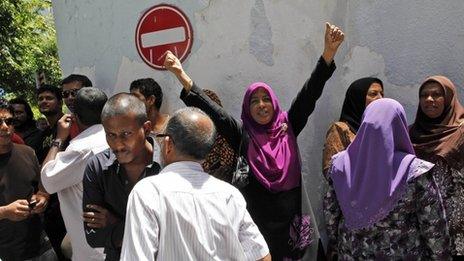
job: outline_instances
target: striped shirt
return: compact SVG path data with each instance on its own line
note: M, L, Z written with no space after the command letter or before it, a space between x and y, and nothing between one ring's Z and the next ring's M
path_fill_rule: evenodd
M126 218L125 229L121 260L255 260L265 257L269 252L266 242L246 209L246 204L244 198L236 188L205 173L199 163L186 161L173 163L164 168L159 175L146 178L136 184L129 197Z

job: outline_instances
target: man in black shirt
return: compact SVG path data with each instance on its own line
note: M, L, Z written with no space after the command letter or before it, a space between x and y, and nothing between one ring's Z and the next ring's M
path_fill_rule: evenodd
M103 108L102 115L102 123L106 133L106 139L110 149L98 154L91 158L84 173L83 186L83 197L84 223L86 238L89 245L93 247L105 247L106 260L119 260L124 230L124 225L128 196L134 185L144 177L157 174L160 170L160 165L153 160L160 157L153 151L153 145L148 138L151 128L151 124L148 120L144 103L134 96L126 93L121 93L110 98Z
M61 90L55 86L51 85L42 85L37 91L38 102L39 110L47 119L49 126L43 133L43 139L42 148L44 152L44 157L46 156L53 142L56 137L58 120L63 116L62 107L63 102L62 99ZM61 244L63 239L66 234L66 230L60 209L58 198L56 193L50 195L49 204L44 214L44 222L45 230L56 253L57 253L59 260L66 260L61 250ZM66 147L68 142L67 140Z
M16 134L17 134L24 140L25 144L33 148L40 163L42 162L45 157L46 153L44 150L42 145L43 141L43 136L42 132L36 126L36 122L33 118L33 114L30 106L27 101L22 98L16 98L9 101L14 109L14 116L15 120L14 125Z
M55 260L55 255L48 241L45 236L40 218L37 214L43 212L47 204L48 195L43 189L37 190L37 186L40 178L38 162L33 150L29 147L24 145L15 144L10 140L14 132L13 121L13 108L4 100L0 99L0 260L22 260L36 258L42 260Z

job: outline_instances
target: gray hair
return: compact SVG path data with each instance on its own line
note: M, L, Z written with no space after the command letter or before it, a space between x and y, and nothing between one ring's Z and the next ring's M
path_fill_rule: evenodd
M193 107L187 107L178 110L172 115L167 124L165 131L172 139L177 152L185 156L191 157L197 160L203 160L209 152L215 142L216 136L216 129L214 124L210 118L200 109ZM206 120L208 124L198 124L201 120ZM196 114L200 120L193 118Z
M111 118L116 116L125 115L132 113L136 115L137 123L141 126L148 120L146 110L145 104L132 94L126 93L118 93L113 96L108 100L103 108L101 115L101 120L103 121L106 119Z

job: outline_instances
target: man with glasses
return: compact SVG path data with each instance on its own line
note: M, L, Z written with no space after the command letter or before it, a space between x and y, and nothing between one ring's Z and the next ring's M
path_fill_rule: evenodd
M151 124L148 120L144 103L134 96L126 93L120 93L110 98L104 106L101 116L102 122L106 135L106 140L110 149L96 155L89 160L84 174L83 187L83 209L84 224L87 241L92 247L105 247L106 260L119 260L120 253L123 237L127 198L134 185L140 180L148 176L156 175L160 170L160 164L154 160L160 156L153 150L153 140L148 137L151 130Z
M11 138L14 132L13 121L13 107L9 105L6 100L0 99L0 189L0 223L0 260L23 260L37 258L41 260L56 260L56 256L45 236L40 218L37 214L43 212L47 204L48 199L48 195L43 189L39 189L39 167L37 159L33 150L27 146L12 143Z
M77 93L81 88L86 87L93 87L92 83L88 77L83 75L76 74L72 74L65 78L61 81L62 95L64 101L66 105L71 112L74 112L74 108L75 98Z
M246 209L246 203L242 195L235 187L204 172L201 163L215 142L216 134L214 123L203 111L193 107L187 107L174 113L168 121L164 134L158 134L162 137L161 144L161 160L164 168L160 174L140 181L133 189L129 197L121 260L270 260L269 250L265 241Z
M62 95L64 102L69 110L70 114L74 112L75 101L76 95L79 90L84 87L93 87L92 83L88 77L83 75L76 74L72 74L65 78L61 81ZM71 125L70 136L71 140L79 134L79 130L77 126L76 122L73 121Z

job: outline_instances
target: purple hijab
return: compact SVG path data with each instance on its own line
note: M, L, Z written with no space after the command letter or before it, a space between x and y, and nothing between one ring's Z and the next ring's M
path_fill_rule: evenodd
M332 167L329 174L333 182L334 189L345 220L345 224L348 229L359 229L368 227L385 218L394 208L403 195L407 186L409 167L416 156L408 134L408 129L404 109L398 102L392 99L383 98L372 102L365 110L362 122L355 139L346 149L333 157Z
M297 141L290 124L289 124L287 112L283 112L280 107L278 100L274 92L267 84L260 82L256 82L248 87L245 94L242 106L242 113L241 117L244 127L250 138L247 153L248 162L256 179L267 189L274 192L285 191L300 186L301 166ZM252 95L258 88L262 88L266 90L271 98L274 111L274 115L270 123L263 125L259 124L253 119L250 113L250 100Z

